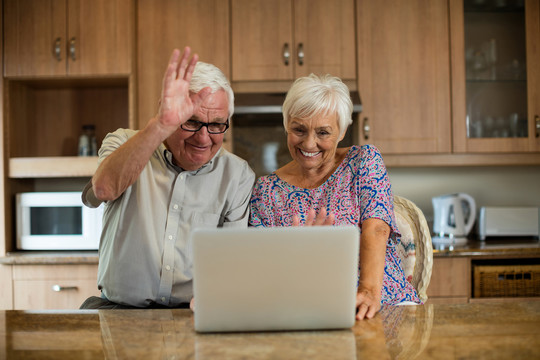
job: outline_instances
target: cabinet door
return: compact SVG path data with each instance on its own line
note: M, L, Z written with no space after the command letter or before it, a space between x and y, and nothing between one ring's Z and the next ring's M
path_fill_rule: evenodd
M397 0L357 0L357 28L358 86L363 108L360 118L360 142L374 144L385 154L438 153L446 153L451 152L450 80L448 17L448 7L446 1L420 0L401 1Z
M66 0L4 0L4 57L5 63L4 76L36 76L65 75L66 71ZM57 54L54 49L58 50Z
M66 39L67 45L68 75L112 75L117 74L126 75L131 72L133 33L132 29L134 16L134 10L132 0L94 0L90 1L80 0L68 0L68 20L69 26Z
M232 40L232 81L239 81L251 80L255 81L276 80L289 80L293 78L293 65L295 60L292 33L292 0L232 0L231 5Z
M456 303L457 302L467 302L470 296L471 282L470 258L434 258L432 272L431 280L427 291L428 299L431 303L444 302Z
M527 0L523 2L502 1L485 3L471 0L450 0L450 9L452 49L452 80L454 151L467 153L540 152L540 49L540 2L536 0Z
M354 0L296 0L294 4L295 64L295 78L312 74L330 74L339 77L343 80L356 80L356 74ZM303 52L303 60L301 61L301 52Z
M161 91L163 75L166 69L169 58L174 48L182 49L186 46L190 46L193 53L197 53L201 61L213 64L222 70L227 77L229 76L229 13L228 2L219 0L201 0L197 1L185 0L180 1L164 0L140 0L138 4L137 37L138 44L137 48L138 106L138 127L143 127L149 119L156 114Z

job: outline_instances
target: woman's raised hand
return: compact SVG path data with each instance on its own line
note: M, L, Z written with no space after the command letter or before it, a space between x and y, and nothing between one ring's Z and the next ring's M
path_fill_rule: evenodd
M211 89L207 87L203 89L198 93L190 93L189 88L193 72L199 56L195 53L190 60L191 49L186 46L182 55L178 49L174 49L169 61L163 80L162 90L157 118L160 124L166 131L169 135L177 129L182 124L190 118L207 95L211 94Z

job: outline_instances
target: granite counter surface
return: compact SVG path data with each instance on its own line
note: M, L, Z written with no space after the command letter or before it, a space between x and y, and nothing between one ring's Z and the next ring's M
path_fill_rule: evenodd
M39 358L132 359L363 359L531 359L540 357L540 301L445 305L437 304L416 306L386 307L373 319L357 322L353 328L344 330L210 334L197 334L193 327L193 314L188 310L104 310L50 311L0 311L0 358L15 359Z

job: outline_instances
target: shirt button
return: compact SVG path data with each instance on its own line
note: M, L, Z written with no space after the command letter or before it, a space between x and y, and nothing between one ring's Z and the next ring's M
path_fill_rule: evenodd
M171 268L168 264L166 267L166 271L167 269L169 271Z
M177 210L178 209L178 205L176 204L173 206L174 210Z
M183 180L184 176L183 178L183 175L180 175L180 180Z
M165 299L167 298L163 297L161 298L162 302L165 302L167 300Z
M172 234L171 236L170 234L168 237L169 240L172 240L173 238Z

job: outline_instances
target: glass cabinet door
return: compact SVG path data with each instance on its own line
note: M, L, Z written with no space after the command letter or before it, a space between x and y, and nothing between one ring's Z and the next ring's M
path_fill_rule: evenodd
M527 115L527 83L524 0L465 0L464 5L466 85L467 133L468 138L528 138Z
M540 129L539 109L540 105L540 56L538 48L540 41L540 11L539 0L459 0L459 6L455 6L457 1L449 0L455 17L462 21L452 21L454 28L461 24L461 30L452 29L453 39L453 61L464 65L453 65L453 87L454 103L458 103L460 107L454 109L454 147L457 152L535 152L540 151L539 133ZM459 16L456 16L457 10L461 10Z

